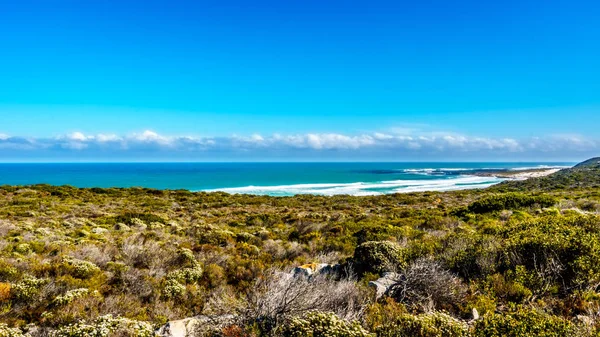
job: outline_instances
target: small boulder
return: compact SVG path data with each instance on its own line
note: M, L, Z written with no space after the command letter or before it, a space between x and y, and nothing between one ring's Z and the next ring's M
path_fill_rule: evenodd
M91 229L92 233L100 235L101 234L108 232L108 230L104 228L98 227Z
M292 272L293 276L302 276L309 277L316 274L329 274L338 273L341 267L339 264L333 265L322 263L313 263L307 264L294 268Z
M115 225L115 229L122 231L129 231L132 229L129 226L123 223L118 223Z
M218 329L231 324L235 321L236 317L233 315L209 316L200 315L200 316L191 317L179 320L171 321L159 328L156 332L157 335L161 337L189 337L198 336L200 331L209 331L212 329Z
M171 321L159 328L157 332L159 336L166 337L186 337L190 335L195 331L195 327L198 322L195 317L179 320Z
M368 286L375 288L376 292L376 298L378 299L385 295L393 285L397 283L397 281L401 276L399 273L388 272L383 274L384 275L375 281L369 282Z

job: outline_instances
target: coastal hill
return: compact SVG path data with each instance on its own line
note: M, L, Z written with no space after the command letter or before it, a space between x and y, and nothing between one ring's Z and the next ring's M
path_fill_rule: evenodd
M596 158L545 177L504 183L492 188L441 192L400 193L375 196L333 196L301 195L282 197L135 188L80 188L48 185L0 186L0 336L23 337L131 336L284 337L293 336L380 337L412 336L427 337L509 337L538 336L600 337L600 190L600 159Z
M596 157L587 160L576 165L575 168L582 169L586 169L591 170L596 169L600 169L600 157Z
M600 186L600 157L595 157L580 163L571 168L564 169L550 175L542 177L538 177L519 181L507 181L491 187L490 190L501 191L549 191L567 189L567 190L576 189L596 188Z

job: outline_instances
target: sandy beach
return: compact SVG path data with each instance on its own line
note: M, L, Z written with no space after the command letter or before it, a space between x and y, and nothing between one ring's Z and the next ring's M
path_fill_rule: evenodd
M508 178L517 179L526 179L540 177L546 176L557 172L561 170L560 169L554 168L552 169L544 169L532 171L520 172L518 171L514 174L507 176ZM497 176L500 177L502 176Z
M561 168L534 168L536 169L518 170L508 170L496 171L478 172L474 175L481 176L491 176L499 178L519 180L523 180L531 178L541 177L553 174L561 170Z

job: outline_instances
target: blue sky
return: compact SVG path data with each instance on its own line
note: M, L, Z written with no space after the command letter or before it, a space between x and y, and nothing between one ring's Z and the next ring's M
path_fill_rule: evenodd
M122 1L0 0L0 113L0 160L168 160L330 160L453 160L578 160L600 152L600 19L600 4L596 1L320 1Z

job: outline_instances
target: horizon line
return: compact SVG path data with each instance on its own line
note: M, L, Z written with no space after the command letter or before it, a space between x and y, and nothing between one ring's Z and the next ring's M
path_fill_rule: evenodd
M309 161L298 160L282 161L198 161L112 161L0 161L0 165L5 164L166 164L221 164L226 163L237 164L250 164L254 163L259 164L312 163L334 164L355 163L561 163L563 164L578 163L588 159L581 160L535 160L531 161L513 160L464 160L452 161L448 160L428 161L405 160L405 161L372 160L362 161Z

